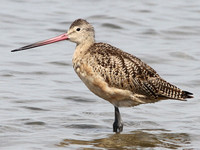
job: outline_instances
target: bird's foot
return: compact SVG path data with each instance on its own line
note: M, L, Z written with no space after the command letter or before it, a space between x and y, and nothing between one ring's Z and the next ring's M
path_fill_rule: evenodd
M114 132L118 133L123 131L123 123L121 122L114 122L113 125L113 132Z

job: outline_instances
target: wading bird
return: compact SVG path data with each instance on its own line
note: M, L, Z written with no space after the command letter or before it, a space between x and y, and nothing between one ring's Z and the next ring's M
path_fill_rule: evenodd
M193 94L189 92L180 89L161 78L156 72L156 71L136 57L117 48L106 43L95 43L95 32L93 26L83 19L76 19L71 25L67 32L59 36L53 38L28 45L11 51L14 52L24 50L64 40L68 40L72 42L76 43L76 48L73 57L73 68L80 78L91 91L98 96L108 101L114 105L115 111L115 119L113 125L113 132L121 132L123 129L123 124L120 113L118 107L127 107L139 105L139 104L152 103L162 100L169 99L184 100L188 98L193 98Z

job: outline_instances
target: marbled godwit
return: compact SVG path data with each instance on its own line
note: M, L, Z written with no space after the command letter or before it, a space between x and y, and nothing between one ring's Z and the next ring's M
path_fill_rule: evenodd
M136 57L108 44L104 43L95 43L95 34L93 26L85 20L81 19L76 19L71 25L68 32L54 38L47 40L35 43L22 47L18 49L12 50L12 52L24 50L60 41L65 40L69 40L76 43L76 49L73 56L73 66L75 71L88 88L94 93L98 96L108 101L114 105L115 111L115 120L113 124L113 132L121 132L123 129L123 125L118 107L127 106L125 107L140 105L138 104L152 103L156 102L160 100L169 99L184 100L187 98L193 98L192 93L184 91L169 83L160 77L156 72L156 71Z

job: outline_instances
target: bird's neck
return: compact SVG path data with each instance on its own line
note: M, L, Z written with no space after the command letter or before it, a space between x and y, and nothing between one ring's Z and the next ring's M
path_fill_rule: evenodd
M87 49L88 48L93 44L94 44L95 41L94 38L91 38L89 37L87 38L83 41L81 43L77 43L76 48L77 50L77 48L80 49L84 49L82 48Z
M94 43L95 41L93 39L89 40L89 39L86 41L81 42L83 43L77 44L73 57L73 62L76 61L81 60L84 55L87 51Z

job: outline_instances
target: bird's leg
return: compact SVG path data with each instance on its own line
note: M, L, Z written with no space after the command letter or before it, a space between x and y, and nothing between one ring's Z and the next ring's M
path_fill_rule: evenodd
M115 120L113 124L113 132L122 132L123 130L123 124L120 113L118 107L115 106Z

